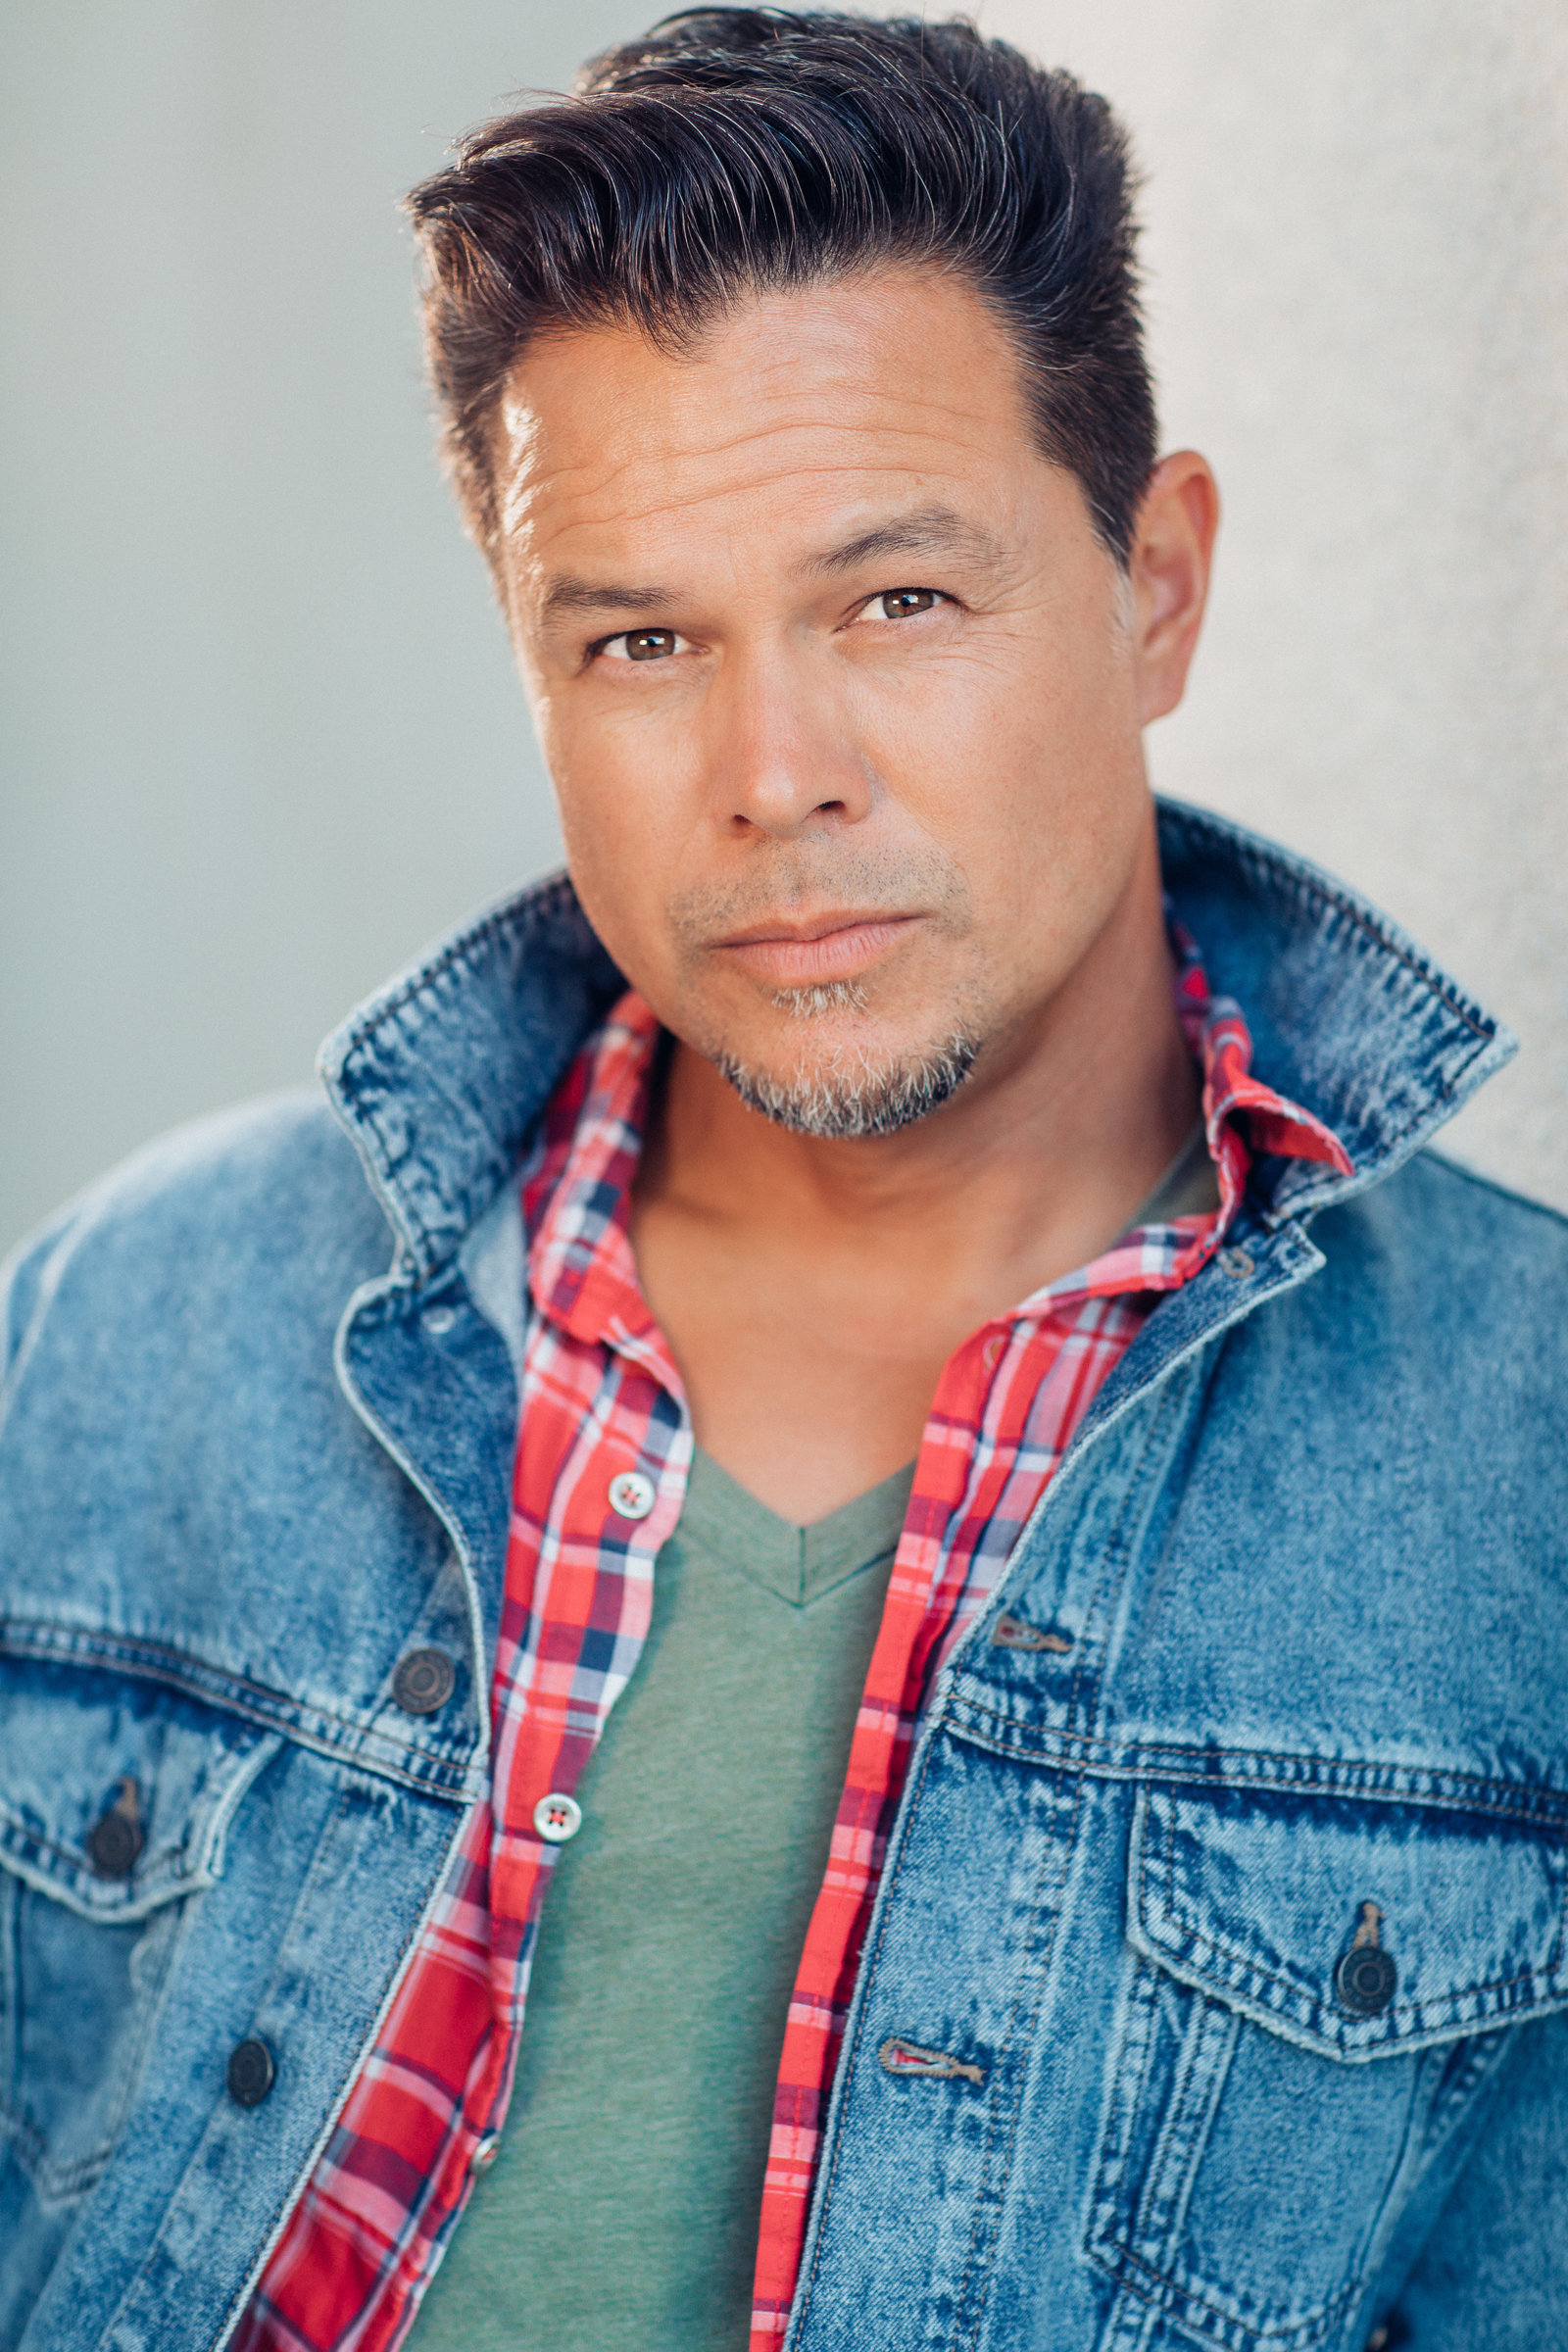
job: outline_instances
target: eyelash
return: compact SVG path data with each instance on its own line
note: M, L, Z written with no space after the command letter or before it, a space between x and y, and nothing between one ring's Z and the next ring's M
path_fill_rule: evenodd
M687 642L675 631L656 627L640 630L618 632L594 644L591 650L591 658L607 657L624 661L667 659L687 647ZM897 590L875 592L857 611L857 619L877 603L889 603L901 597L931 599L930 603L917 608L914 612L899 615L884 612L880 617L888 622L914 617L950 601L945 592L919 587L904 587ZM669 655L633 655L629 647L634 640L667 638L671 640ZM624 645L627 650L621 655L612 654L612 648Z

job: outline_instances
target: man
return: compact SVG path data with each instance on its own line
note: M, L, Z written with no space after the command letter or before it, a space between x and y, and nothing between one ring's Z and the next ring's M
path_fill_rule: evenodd
M30 2352L491 2345L1270 2352L1559 2344L1568 2332L1563 1225L1423 1153L1433 1131L1508 1054L1507 1037L1371 907L1271 846L1148 797L1140 732L1178 701L1200 620L1217 498L1200 458L1155 457L1120 134L1102 102L965 28L724 10L677 20L589 71L578 95L491 124L414 198L448 454L468 525L490 564L559 794L570 869L465 929L350 1021L324 1051L327 1097L220 1119L155 1150L66 1212L11 1269L0 1483L6 2159L0 2337Z

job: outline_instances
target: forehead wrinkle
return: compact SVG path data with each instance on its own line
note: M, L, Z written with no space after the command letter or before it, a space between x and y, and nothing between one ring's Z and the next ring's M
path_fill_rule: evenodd
M842 484L851 491L855 507L895 506L900 492L885 477L903 472L896 465L874 466L825 460L814 465L790 466L767 478L721 484L695 483L686 491L665 479L658 484L659 494L636 504L612 502L613 476L595 486L597 495L577 513L549 514L550 500L532 500L526 535L532 541L537 568L545 547L601 533L687 527L693 511L737 506L742 514L759 496L765 497L785 483L815 486L830 494ZM893 520L798 560L798 569L838 570L865 556L923 548L932 552L956 552L980 562L1000 562L1005 550L996 534L942 506ZM559 576L581 578L575 570Z
M595 504L613 497L617 485L654 471L667 487L669 476L735 459L764 443L792 437L874 440L884 448L909 442L924 447L934 442L950 454L963 444L951 411L935 403L927 422L909 422L906 402L901 418L852 422L795 419L755 423L724 438L703 438L651 453L645 448L607 457L601 451L573 462L565 452L552 464L540 437L508 451L508 505L517 512L554 498L588 498ZM898 470L898 462L885 455L808 463L781 455L765 478L755 474L698 486L699 498L753 493L785 474L874 473ZM659 506L639 510L627 518L642 519ZM929 471L929 461L921 461L919 471Z

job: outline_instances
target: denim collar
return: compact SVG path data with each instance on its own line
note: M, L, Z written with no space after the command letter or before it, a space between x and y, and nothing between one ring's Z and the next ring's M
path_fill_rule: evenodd
M1199 941L1214 992L1237 999L1253 1035L1255 1075L1322 1119L1345 1143L1352 1167L1347 1175L1301 1159L1264 1158L1253 1167L1253 1201L1269 1225L1303 1216L1383 1179L1419 1148L1516 1050L1515 1040L1384 914L1312 864L1209 812L1161 801L1158 813L1163 879L1174 912ZM423 1282L450 1259L516 1165L561 1074L626 984L588 925L567 878L560 873L508 899L455 932L355 1012L323 1045L318 1067L329 1098L392 1224L404 1271Z

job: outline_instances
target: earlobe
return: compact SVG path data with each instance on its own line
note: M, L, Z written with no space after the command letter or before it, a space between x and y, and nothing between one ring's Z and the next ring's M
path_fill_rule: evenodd
M1219 510L1218 489L1208 464L1197 452L1181 451L1163 459L1150 477L1129 561L1135 607L1141 723L1146 724L1175 709L1180 702L1203 615Z

